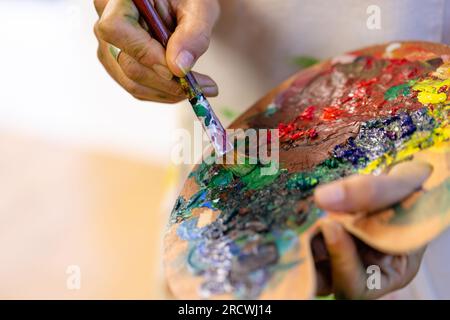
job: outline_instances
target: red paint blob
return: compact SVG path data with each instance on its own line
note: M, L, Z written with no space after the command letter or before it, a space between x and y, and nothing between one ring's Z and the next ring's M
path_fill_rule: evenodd
M323 113L322 114L321 119L325 121L332 121L341 118L346 115L346 112L345 111L338 108L338 107L330 106L332 107L327 107L323 109Z
M304 111L298 118L300 120L306 121L310 121L313 120L314 116L314 114L316 107L314 106L308 106Z
M434 69L429 66L417 61L410 61L406 59L386 59L376 56L361 57L351 64L336 64L321 73L315 78L306 80L301 77L293 82L289 90L280 95L277 101L283 111L276 120L276 124L269 121L268 127L272 127L278 123L279 135L281 142L290 142L302 139L313 139L317 137L322 137L321 130L343 126L354 121L363 121L378 116L393 115L402 110L415 110L423 106L415 98L418 92L412 91L406 95L399 95L394 99L385 100L385 94L388 89L408 82L413 79L420 79ZM318 100L314 99L314 95L318 92L322 92L323 98ZM450 86L441 88L439 92L450 92ZM296 118L284 117L289 114L296 114ZM301 88L306 87L310 92ZM332 82L337 84L331 87Z

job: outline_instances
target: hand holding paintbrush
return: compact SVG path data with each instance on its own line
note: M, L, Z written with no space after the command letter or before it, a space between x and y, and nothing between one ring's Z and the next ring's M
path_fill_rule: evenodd
M185 76L178 79L186 94L193 108L195 113L201 122L217 154L221 156L232 150L234 146L228 138L225 130L220 121L215 114L197 82L194 76L191 72L187 72ZM153 5L147 0L133 0L142 17L147 24L152 34L164 47L167 47L171 33L164 23Z
M219 10L218 0L197 0L193 1L177 0L162 0L154 1L157 10L170 30L174 31L166 50L158 41L151 37L142 25L140 15L132 0L94 0L95 8L99 17L94 29L99 44L98 51L99 59L110 75L127 91L139 100L169 103L174 103L184 100L186 96L173 76L183 77L186 72L191 70L195 63L208 49L212 29L219 15ZM194 72L195 77L207 98L217 96L218 92L217 84L207 75ZM175 19L177 22L175 30Z
M223 128L204 97L217 95L217 86L210 78L204 75L188 73L195 61L207 49L209 41L209 35L218 15L218 5L216 0L180 1L135 1L136 7L132 5L132 0L94 0L100 19L95 28L97 37L99 41L99 57L105 67L113 78L135 97L144 100L163 102L177 102L188 96L208 135L213 142L219 155L228 150ZM177 15L178 25L166 53L163 48L167 47L169 38L175 25L173 16ZM146 30L138 24L139 18L135 7L139 8L141 20L145 20L150 30ZM180 86L176 82L180 82L185 92L180 95ZM172 73L182 78L172 79ZM219 147L222 143L226 147ZM115 47L120 48L119 52Z

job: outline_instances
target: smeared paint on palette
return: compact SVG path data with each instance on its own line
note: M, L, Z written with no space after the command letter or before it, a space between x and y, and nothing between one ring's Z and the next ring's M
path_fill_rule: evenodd
M443 231L450 222L449 202L450 184L448 163L450 131L448 126L450 105L450 48L442 45L425 43L401 43L367 48L327 62L301 72L275 90L244 114L233 124L233 128L279 128L280 148L280 169L275 175L267 176L259 174L263 166L249 164L227 167L202 163L194 169L174 207L165 244L165 263L169 286L177 298L308 298L314 294L315 276L309 241L317 231L320 219L327 215L313 204L312 195L316 186L353 174L377 174L400 162L422 157L435 164L435 173L425 185L426 192L391 209L369 217L329 213L328 217L341 221L348 230L369 244L387 252L404 252L420 247Z

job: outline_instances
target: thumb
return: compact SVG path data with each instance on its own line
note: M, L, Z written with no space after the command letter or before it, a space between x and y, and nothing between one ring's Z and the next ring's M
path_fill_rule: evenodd
M371 212L388 207L402 200L420 187L432 172L432 168L428 163L416 162L408 162L402 163L394 167L389 174L383 174L378 176L366 175L358 175L336 181L326 185L318 187L315 192L315 202L323 209L331 211L352 212Z
M177 19L177 26L167 45L166 59L169 67L172 72L179 77L183 76L190 71L197 60L208 48L213 27L219 15L220 11L219 5L216 0L199 0L197 1L179 1L175 8Z

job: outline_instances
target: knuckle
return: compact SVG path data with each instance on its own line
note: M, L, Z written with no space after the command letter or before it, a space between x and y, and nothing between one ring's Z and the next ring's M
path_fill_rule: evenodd
M150 53L148 46L140 44L141 45L135 45L130 47L130 55L134 57L138 63L144 64L144 60Z
M132 80L140 82L145 78L146 74L144 68L130 58L128 58L122 60L121 65L122 69L127 77L128 77Z
M107 42L111 42L111 40L116 30L118 30L119 25L120 21L114 17L103 17L98 21L97 26L97 30L98 36Z
M94 25L93 30L95 35L98 40L100 37L98 29L98 26L99 22L97 21Z
M180 97L184 95L184 91L182 87L176 83L171 83L169 87L169 91L170 93L176 96L180 96Z
M210 33L206 30L203 28L202 28L197 35L197 41L198 49L199 47L202 51L206 51L209 46L210 42Z
M124 87L128 93L135 97L136 96L141 96L142 93L139 85L138 84L131 81L128 81L124 86Z

